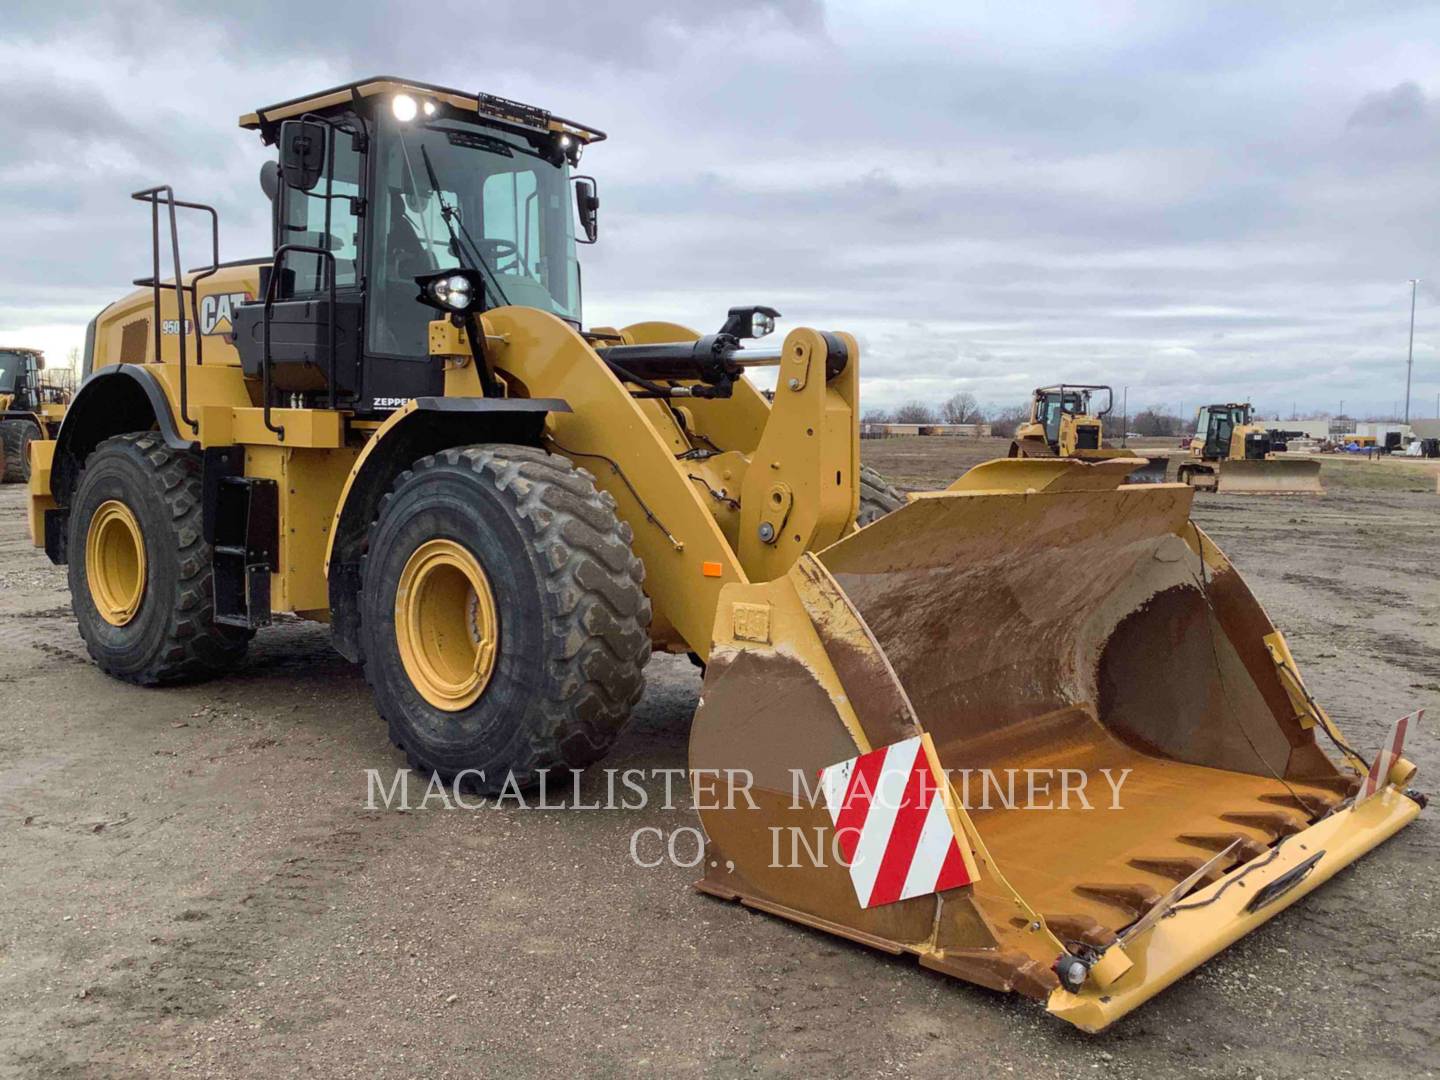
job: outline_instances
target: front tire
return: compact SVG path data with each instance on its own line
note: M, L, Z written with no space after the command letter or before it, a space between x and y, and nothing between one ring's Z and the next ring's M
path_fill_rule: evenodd
M862 465L859 472L859 507L856 524L862 527L905 505L904 495L886 481L882 474L870 467Z
M584 768L607 753L643 692L643 668L650 655L650 603L642 588L643 565L630 548L631 528L617 518L613 498L596 490L591 476L562 457L516 445L476 445L423 458L401 476L379 510L362 570L361 635L365 673L391 737L415 768L451 781L460 775L481 792L532 786L542 770Z
M203 538L201 519L201 460L194 454L169 448L157 433L135 433L104 440L88 458L69 511L68 574L74 614L89 653L103 671L124 681L145 685L201 680L229 670L244 657L249 638L247 631L214 623L211 551Z
M28 483L31 473L29 454L30 443L41 435L40 429L33 421L17 420L0 421L0 444L3 448L3 483Z

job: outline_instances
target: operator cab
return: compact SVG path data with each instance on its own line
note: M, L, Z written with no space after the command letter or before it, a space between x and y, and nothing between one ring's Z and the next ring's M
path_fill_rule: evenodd
M17 404L23 400L27 408L35 404L29 399L40 397L36 390L40 385L40 373L45 367L43 355L39 350L26 348L0 348L0 395L11 395Z
M1046 442L1057 444L1062 440L1063 418L1068 416L1093 422L1075 425L1076 450L1100 449L1100 426L1098 419L1109 413L1113 406L1113 394L1107 385L1063 385L1039 388L1034 393L1032 407L1032 422L1043 424ZM1097 413L1091 413L1092 395L1103 390L1106 396L1106 407Z
M261 296L236 310L235 339L246 374L265 380L267 399L300 405L351 408L358 414L383 414L412 398L442 394L443 366L430 355L428 324L445 313L469 325L469 315L509 304L536 308L581 327L580 271L575 244L595 241L598 203L592 178L572 175L586 145L603 139L605 133L499 97L379 77L258 110L240 120L278 150L278 162L267 164L261 181L272 201L275 262L261 273Z
M1232 440L1235 430L1250 424L1251 406L1247 403L1230 403L1202 406L1197 414L1196 437L1202 440L1201 458L1222 460L1231 457ZM1264 457L1269 448L1250 445L1255 436L1265 439L1263 433L1247 434L1245 457Z

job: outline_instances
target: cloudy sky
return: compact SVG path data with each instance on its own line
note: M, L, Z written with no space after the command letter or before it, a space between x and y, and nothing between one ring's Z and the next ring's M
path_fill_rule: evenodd
M265 148L234 122L243 111L362 76L386 73L517 97L610 132L585 158L602 187L602 243L584 250L587 320L599 324L663 317L712 330L732 303L770 302L793 324L853 330L863 342L865 403L881 407L968 390L990 405L1011 405L1039 383L1063 379L1128 385L1131 406L1249 397L1264 409L1386 414L1403 405L1411 277L1419 285L1412 415L1435 415L1440 380L1440 6L1433 3L942 3L692 0L657 3L522 0L324 5L256 0L241 4L67 3L0 0L0 343L37 343L59 358L80 342L85 322L147 268L148 220L128 192L160 181L222 210L222 258L267 251L266 205L256 180Z

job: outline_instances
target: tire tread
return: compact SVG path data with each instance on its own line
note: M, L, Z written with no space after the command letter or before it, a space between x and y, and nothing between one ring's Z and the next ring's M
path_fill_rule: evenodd
M539 562L552 617L542 684L535 689L544 699L544 706L529 713L543 722L528 731L509 769L523 788L543 769L582 768L603 757L618 736L645 688L643 669L652 651L648 630L652 606L643 589L644 565L631 549L631 527L617 517L613 497L596 489L592 475L567 459L534 447L506 444L483 444L451 449L421 459L399 477L381 504L371 528L371 539L395 494L414 478L441 466L472 470L510 500ZM448 778L446 769L406 742L401 725L385 715L391 738L414 769ZM374 691L379 664L365 663L366 677ZM369 561L362 562L362 591Z

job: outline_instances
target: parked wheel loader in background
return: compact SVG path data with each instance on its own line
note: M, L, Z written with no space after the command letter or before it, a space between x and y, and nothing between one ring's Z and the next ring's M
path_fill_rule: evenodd
M1129 474L1128 483L1164 483L1169 455L1144 455L1125 449L1117 449L1103 438L1103 418L1113 410L1113 393L1110 387L1102 385L1063 384L1038 388L1032 394L1028 421L1018 427L1009 451L1010 458L1070 458L1090 462L1126 458L1137 462ZM1105 407L1097 411L1092 408L1092 396L1102 391L1105 395Z
M778 314L768 307L733 308L716 334L654 320L618 329L584 326L575 244L596 239L596 182L571 171L602 132L502 98L380 76L258 110L240 120L279 152L262 179L273 200L274 253L222 265L216 239L205 268L182 274L176 217L196 213L218 238L214 211L159 187L135 194L151 210L152 273L97 318L85 379L54 443L37 443L30 487L32 535L68 572L78 627L99 667L120 679L151 685L224 673L277 611L327 623L336 649L363 668L391 737L416 767L490 791L602 758L640 695L651 650L695 653L706 665L689 755L708 848L703 889L992 987L1022 992L1084 1029L1104 1027L1397 831L1421 810L1404 789L1415 768L1396 754L1365 799L1357 794L1366 765L1309 695L1282 638L1227 560L1189 518L1189 487L1125 484L1132 460L995 460L906 503L886 488L880 515L859 529L858 344L848 333L793 328L778 349L756 344ZM1017 808L964 798L961 771L1060 768L1121 777L1117 807L1093 775L1095 808ZM773 406L745 376L755 364L779 367ZM718 776L744 777L744 798L714 799ZM792 861L785 836L802 838L814 857ZM161 233L168 233L173 278L161 276ZM890 805L882 788L900 774L904 794Z
M45 360L42 350L20 347L0 347L0 449L3 453L3 483L27 482L30 476L30 445L36 439L54 439L73 391L73 382L45 375Z
M1320 463L1311 459L1277 457L1275 453L1283 448L1263 426L1252 422L1252 406L1248 403L1225 403L1201 406L1197 413L1195 432L1189 444L1189 459L1178 466L1178 480L1200 490L1224 493L1253 494L1321 494Z

